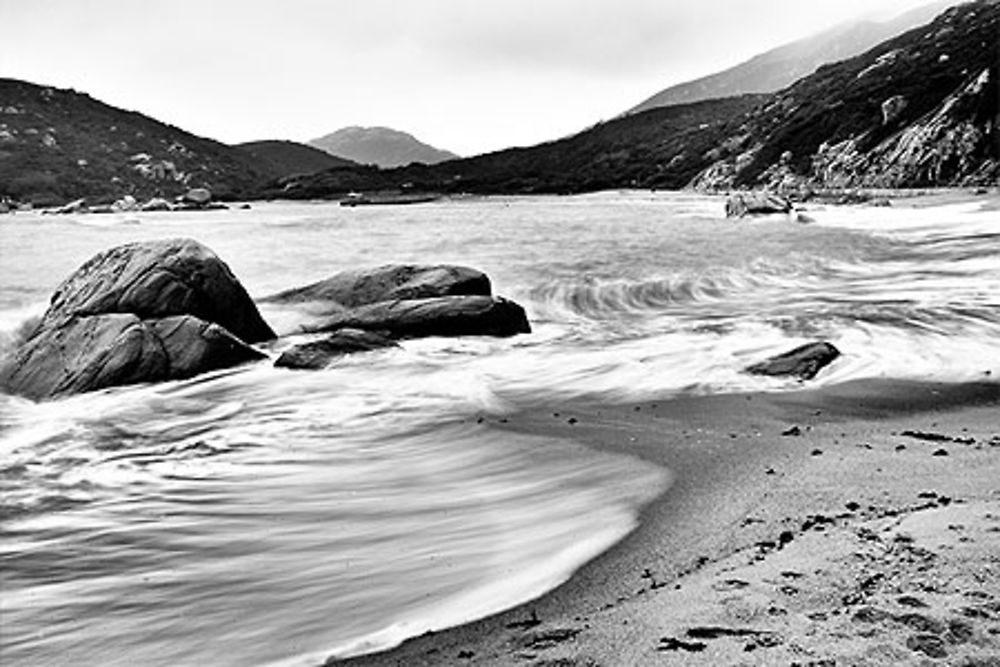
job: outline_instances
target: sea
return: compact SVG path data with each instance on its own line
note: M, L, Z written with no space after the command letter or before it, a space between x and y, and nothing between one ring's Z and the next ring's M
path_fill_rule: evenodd
M409 637L488 615L543 595L637 527L641 508L670 486L673 473L638 459L591 450L569 439L524 435L501 424L523 410L578 400L617 403L745 391L780 392L801 389L799 381L747 375L743 367L812 340L829 340L844 354L807 385L820 387L866 377L987 383L1000 377L1000 214L975 197L931 206L806 206L809 225L785 216L726 220L723 198L695 194L627 191L574 196L459 198L412 206L343 208L332 202L262 203L226 211L49 216L24 212L0 217L0 355L7 355L30 331L57 285L91 255L121 243L190 236L216 251L255 298L313 282L343 270L399 263L468 265L489 273L496 293L524 305L534 332L510 338L434 338L404 341L400 348L345 357L320 372L276 369L268 361L167 384L128 386L40 403L0 394L0 654L4 665L310 665L393 646ZM277 329L287 328L289 313L260 308Z

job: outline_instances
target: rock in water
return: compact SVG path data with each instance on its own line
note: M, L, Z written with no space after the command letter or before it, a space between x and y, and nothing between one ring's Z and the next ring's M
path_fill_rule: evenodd
M468 267L447 265L429 266L401 265L388 265L372 269L348 271L336 274L325 280L299 288L289 290L264 298L261 302L284 303L298 303L314 301L330 301L347 308L353 308L378 302L400 299L418 299L447 296L468 295L490 296L491 286L489 278L482 272Z
M730 195L726 202L726 217L744 217L750 215L786 214L792 211L792 205L788 200L773 194L765 192L738 192Z
M811 379L822 369L838 357L840 353L836 347L827 342L815 342L801 346L783 354L772 357L762 362L750 366L744 369L746 373L761 375L798 377L803 380Z
M143 320L132 314L105 314L67 318L49 327L40 329L17 350L10 361L0 368L0 388L35 400L136 383L182 379L204 372L260 359L266 356L247 345L219 326L190 316L173 317L160 320Z
M295 369L307 369L314 370L324 368L334 359L348 354L398 346L391 338L376 332L353 329L342 329L321 340L313 341L292 347L282 353L275 362L274 366Z
M408 338L432 336L463 336L467 335L510 336L531 331L524 309L519 305L506 299L487 296L452 296L438 298L385 301L364 306L335 315L310 328L311 331L331 331L347 328L386 332L391 336Z
M134 383L179 379L265 357L243 341L257 342L275 337L247 294L225 264L208 249L189 239L128 244L101 253L87 262L58 287L43 318L32 334L0 368L0 389L38 399Z
M220 325L242 340L250 343L273 339L274 333L261 317L255 304L224 262L206 247L191 239L171 239L128 244L102 252L90 259L58 287L40 326L44 328L67 317L115 313L132 313L143 319L188 315Z
M192 188L185 193L181 198L183 202L199 206L207 205L210 201L212 196L210 191L205 188Z

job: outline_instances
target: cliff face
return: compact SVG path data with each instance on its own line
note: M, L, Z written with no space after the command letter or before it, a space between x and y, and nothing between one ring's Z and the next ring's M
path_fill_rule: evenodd
M952 8L928 25L904 34L850 60L827 66L776 95L767 104L728 127L729 138L713 153L704 155L711 163L691 183L697 189L724 189L753 186L787 189L810 187L901 187L995 185L1000 179L1000 121L998 115L1000 40L1000 1L982 0Z

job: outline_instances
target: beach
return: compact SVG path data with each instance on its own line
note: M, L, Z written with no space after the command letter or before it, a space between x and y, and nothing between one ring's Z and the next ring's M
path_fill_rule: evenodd
M997 594L997 473L1000 271L993 196L948 191L892 200L892 206L801 204L812 225L785 216L727 220L718 196L634 191L567 197L460 198L407 207L342 207L333 203L266 203L228 211L52 216L19 213L0 222L13 261L0 265L0 350L9 349L44 311L58 283L94 254L120 244L189 236L217 252L260 305L263 319L278 330L304 314L261 298L347 270L404 262L462 264L485 271L497 294L525 306L533 332L506 338L463 336L401 340L398 347L338 359L319 372L276 368L283 343L262 347L268 360L176 381L125 386L42 402L0 394L4 551L0 573L1 652L10 664L193 665L314 665L349 657L358 664L877 664L980 664L996 652ZM747 373L762 361L816 340L836 347L841 355L807 381Z
M611 406L568 404L539 408L508 418L502 428L571 437L589 447L637 456L670 469L676 475L670 489L645 509L638 529L559 588L529 604L465 626L413 639L395 650L343 661L353 665L480 664L583 665L755 665L928 664L995 665L1000 654L1000 387L996 383L950 384L860 381L819 390L774 394L738 394Z

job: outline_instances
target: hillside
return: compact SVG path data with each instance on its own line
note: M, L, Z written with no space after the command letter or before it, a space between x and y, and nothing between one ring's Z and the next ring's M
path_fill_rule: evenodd
M636 113L653 108L750 93L768 93L775 92L814 72L819 66L856 56L884 41L931 20L955 1L940 0L931 4L918 8L885 22L859 21L846 24L776 48L726 70L688 82L675 85L657 93L631 109L626 113Z
M336 167L358 166L354 162L333 155L314 147L286 140L263 140L238 144L234 147L251 155L257 163L264 164L275 179L298 174L310 173Z
M41 205L59 204L83 196L91 202L110 201L129 193L140 200L155 196L172 197L194 187L205 187L221 198L251 197L263 183L276 176L248 154L212 140L204 139L135 112L119 109L72 90L59 89L11 79L0 79L0 195Z
M725 143L702 156L711 164L693 184L702 188L725 188L766 185L772 187L916 187L983 184L995 185L1000 177L1000 129L997 125L1000 16L1000 0L979 0L949 10L927 25L910 31L852 59L824 67L772 97L768 103L729 126Z
M384 127L360 127L354 126L344 128L307 143L330 154L364 165L372 165L388 168L408 165L412 163L434 164L458 158L454 153L436 148L419 141L410 134Z
M516 193L546 192L571 193L619 187L680 188L687 184L706 164L696 157L714 147L728 121L747 112L764 99L756 95L657 109L603 123L571 137L526 148L516 148L431 166L418 165L390 170L335 169L282 181L270 195L307 198L342 195L351 191L407 188L435 192Z

